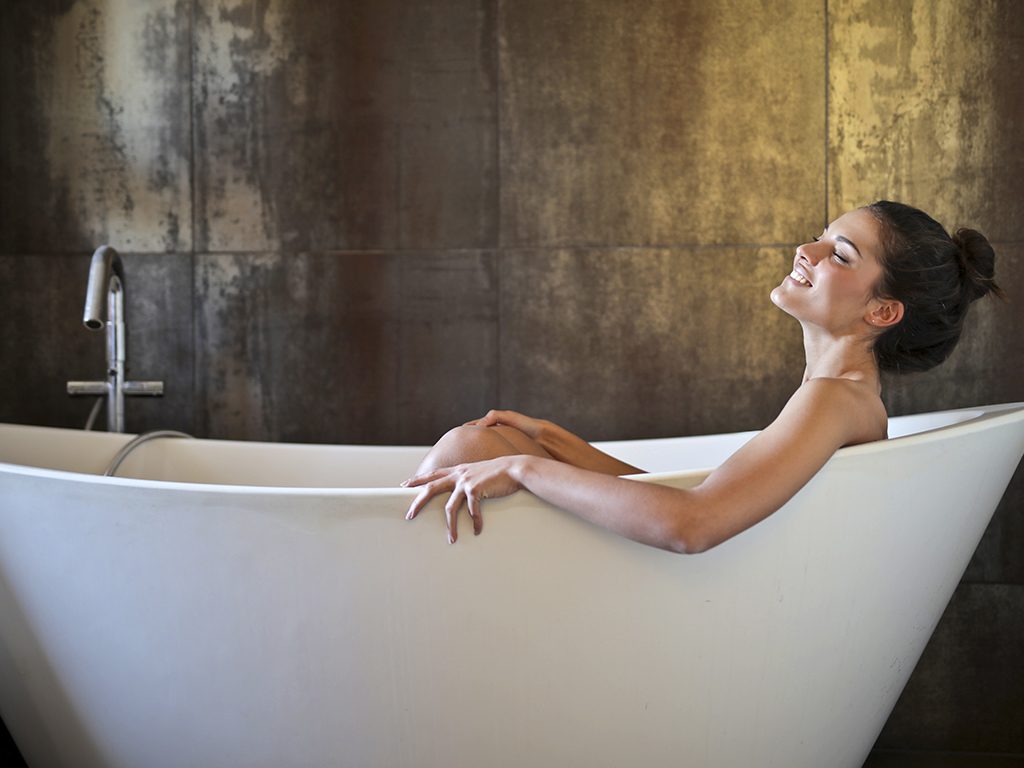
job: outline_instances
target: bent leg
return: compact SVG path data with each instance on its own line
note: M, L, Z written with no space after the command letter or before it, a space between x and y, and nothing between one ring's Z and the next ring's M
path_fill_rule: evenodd
M549 457L547 453L528 437L514 428L500 427L459 426L453 429L440 438L421 463L415 474L421 475L442 467L447 467L469 462L481 461L507 455L527 454Z

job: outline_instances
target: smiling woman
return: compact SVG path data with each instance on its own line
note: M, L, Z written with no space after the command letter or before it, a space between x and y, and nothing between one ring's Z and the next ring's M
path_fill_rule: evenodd
M881 397L880 371L921 371L941 363L957 344L969 303L991 292L1002 295L994 280L994 252L983 234L962 228L952 236L925 212L900 203L881 201L840 215L820 236L796 248L792 272L770 293L773 303L801 323L806 363L802 383L775 420L693 489L675 489L620 477L643 471L605 454L556 424L511 411L495 411L444 434L405 485L422 488L405 516L411 520L438 494L451 493L445 505L448 542L457 541L459 512L465 505L477 535L483 530L482 501L526 489L545 500L605 528L636 541L680 553L702 553L765 519L798 493L839 448L887 438L887 416Z

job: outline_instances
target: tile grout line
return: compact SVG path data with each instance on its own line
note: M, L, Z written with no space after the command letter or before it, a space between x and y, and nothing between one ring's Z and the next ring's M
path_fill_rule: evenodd
M772 248L790 248L801 243L792 242L733 243L686 243L597 245L593 244L517 245L499 248L487 247L455 248L370 248L362 249L322 248L261 250L257 249L231 249L200 251L193 249L169 251L163 250L123 251L123 253L138 255L164 255L168 253L189 254L204 256L234 255L241 256L269 256L285 254L344 255L354 254L367 255L382 255L408 253L435 254L465 254L491 252L500 255L506 253L548 251L696 251L737 248L765 249ZM43 258L81 255L82 249L62 251L38 251L1 254L11 256L33 256ZM1023 246L1024 240L989 240L993 248Z
M829 98L830 58L829 35L829 0L824 0L824 207L823 226L827 228L829 221L829 132L830 128L829 111L830 107Z
M190 297L192 390L191 396L192 408L192 417L191 432L195 433L199 424L199 412L198 395L199 387L198 376L197 351L199 347L197 309L197 277L196 188L197 184L195 171L197 154L196 149L195 106L195 61L196 53L195 22L196 0L191 0L189 7L188 45L189 49L189 123L190 139L189 143L190 157L189 167L190 183L191 245L189 254L190 268Z
M495 119L495 164L496 194L495 199L496 219L495 248L491 257L494 264L494 278L497 297L495 351L494 355L495 367L494 372L495 386L494 393L495 401L492 407L502 408L502 321L503 314L502 299L502 260L500 256L503 244L502 169L502 145L501 72L502 4L501 0L494 0L494 15L493 24L494 46Z

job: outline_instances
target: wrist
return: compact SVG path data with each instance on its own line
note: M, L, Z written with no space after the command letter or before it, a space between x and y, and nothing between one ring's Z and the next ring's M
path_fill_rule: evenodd
M555 453L554 449L560 445L559 432L560 428L552 422L544 420L540 422L536 437L534 438L541 447L553 454Z
M534 470L537 457L528 455L517 455L512 465L511 473L513 480L521 486L525 488L529 477Z

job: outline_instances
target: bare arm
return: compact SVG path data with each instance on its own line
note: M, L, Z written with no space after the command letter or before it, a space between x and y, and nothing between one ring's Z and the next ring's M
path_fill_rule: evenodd
M815 379L800 387L775 421L727 460L697 488L684 490L605 475L551 460L528 456L513 456L441 470L407 482L410 486L425 486L406 515L411 519L437 493L453 491L446 506L450 540L455 540L457 512L465 501L478 532L481 525L480 498L506 495L522 487L549 502L594 523L639 542L682 553L702 552L755 525L783 505L817 473L839 447L881 437L857 384L837 380Z
M508 426L519 430L532 439L558 461L577 467L605 474L617 475L642 473L644 470L621 461L601 451L563 427L547 420L533 418L514 411L500 410L490 410L486 416L467 423L467 425L484 426Z

